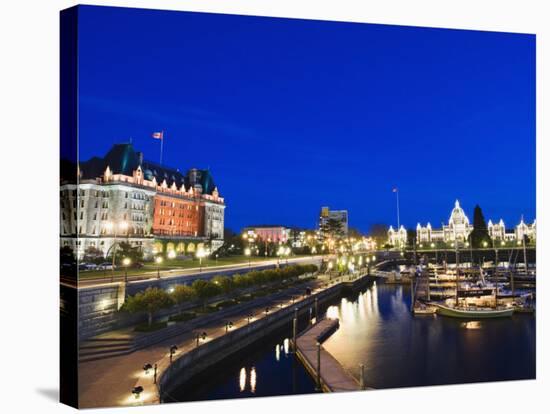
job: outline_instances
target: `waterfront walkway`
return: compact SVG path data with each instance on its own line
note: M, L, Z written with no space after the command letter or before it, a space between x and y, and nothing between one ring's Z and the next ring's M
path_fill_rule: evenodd
M206 341L200 340L200 345L226 334L226 323L230 320L233 324L232 330L241 328L248 324L248 317L251 313L254 320L266 317L265 311L266 307L271 308L270 312L276 312L282 308L301 306L294 300L298 293L303 293L305 286L311 287L313 295L322 291L328 287L326 281L321 278L314 281L272 296L262 298L256 302L253 308L241 309L235 309L234 313L226 315L218 320L199 325L190 331L143 349L135 351L129 354L95 361L84 362L79 364L79 382L80 408L86 408L112 406L141 405L160 403L157 387L153 380L153 369L146 375L142 368L147 362L153 366L157 364L159 378L164 370L169 366L169 349L173 344L179 348L173 358L179 357L197 346L196 334L203 331L207 333ZM143 386L143 391L139 399L135 399L130 390L136 386ZM342 281L345 278L332 279L332 284Z
M317 379L317 342L323 342L334 330L338 329L338 319L323 319L298 336L297 341L297 355L313 378ZM339 392L356 391L361 389L359 384L351 374L347 372L337 360L321 346L320 349L320 370L321 388L326 392Z

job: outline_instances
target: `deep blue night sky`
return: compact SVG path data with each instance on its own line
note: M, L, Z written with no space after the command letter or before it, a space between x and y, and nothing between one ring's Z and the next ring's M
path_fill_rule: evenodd
M522 212L530 222L535 216L535 35L529 35L189 13L82 6L79 23L79 105L80 159L105 154L113 143L130 141L149 159L159 161L159 141L151 139L151 132L165 129L164 164L181 168L210 168L227 204L226 225L237 231L246 224L272 223L314 228L321 205L349 210L350 225L366 232L373 223L395 224L396 220L394 185L400 189L401 220L407 227L428 221L437 226L447 220L455 199L459 198L471 220L474 205L479 202L487 219L504 219L508 227L517 223Z

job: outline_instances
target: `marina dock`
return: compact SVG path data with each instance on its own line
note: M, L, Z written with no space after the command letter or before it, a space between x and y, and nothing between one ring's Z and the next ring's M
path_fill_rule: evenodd
M336 319L323 319L299 335L296 341L296 355L310 374L315 380L320 382L320 389L324 392L337 392L356 391L362 389L357 380L347 371L343 367L336 359L321 346L319 352L317 342L321 343L331 335L339 326L339 321ZM318 351L320 354L320 377L317 371L318 363Z

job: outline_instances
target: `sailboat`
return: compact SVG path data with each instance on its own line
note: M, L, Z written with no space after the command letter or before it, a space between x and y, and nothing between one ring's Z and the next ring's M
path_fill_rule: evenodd
M462 306L459 303L459 258L458 241L455 236L456 269L455 279L456 281L455 300L453 305L442 303L437 303L433 304L437 307L437 314L449 317L475 319L508 317L513 316L514 308L510 306L502 307L498 307L496 301L498 285L497 285L490 291L494 290L495 300L495 307ZM462 291L467 294L470 289ZM482 272L481 274L482 281L484 280Z

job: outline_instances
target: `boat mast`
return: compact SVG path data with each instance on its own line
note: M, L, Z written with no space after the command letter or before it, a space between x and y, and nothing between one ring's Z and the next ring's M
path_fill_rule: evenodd
M455 257L456 271L456 278L455 276L456 282L455 305L457 308L458 306L458 300L459 280L459 258L458 241L456 235L456 229L454 229L454 233L455 237L454 236L455 250L456 259Z
M526 245L525 240L526 236L524 232L522 235L522 238L523 250L525 269L525 274L527 277L528 269L527 258L526 249ZM523 223L524 218L522 214L521 222Z

